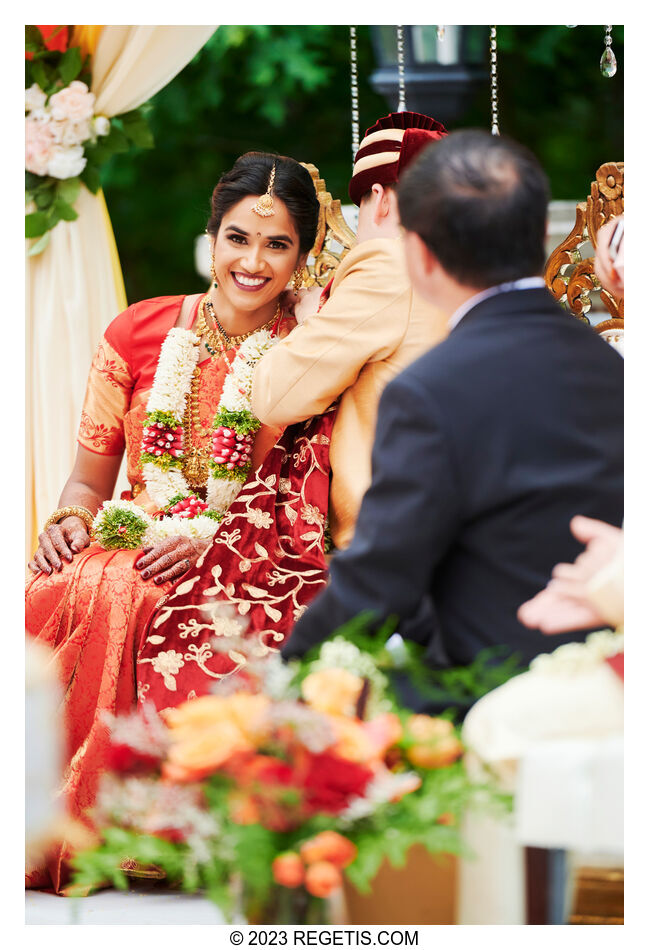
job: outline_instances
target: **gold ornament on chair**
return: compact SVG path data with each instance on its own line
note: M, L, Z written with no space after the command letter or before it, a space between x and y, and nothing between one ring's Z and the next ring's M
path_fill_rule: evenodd
M251 210L260 216L267 217L274 214L273 205L272 189L274 184L275 176L275 170L276 166L274 163L271 171L267 190L265 194L261 196L253 206Z
M292 279L292 286L293 292L297 294L302 287L304 283L304 270L301 266L295 270Z

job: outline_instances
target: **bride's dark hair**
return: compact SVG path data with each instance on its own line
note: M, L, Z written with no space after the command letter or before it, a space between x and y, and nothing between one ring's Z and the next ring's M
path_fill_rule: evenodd
M314 244L318 222L319 204L312 179L308 171L293 158L262 152L247 152L238 159L231 170L222 176L214 190L211 202L211 216L207 225L207 232L215 237L218 232L224 214L246 196L266 194L272 168L275 163L275 177L272 194L286 204L299 236L300 253L308 253Z

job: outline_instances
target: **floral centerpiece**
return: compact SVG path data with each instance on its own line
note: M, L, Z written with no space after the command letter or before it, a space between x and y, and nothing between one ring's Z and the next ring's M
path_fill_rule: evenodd
M110 119L95 112L95 96L91 91L90 56L83 57L80 46L68 47L67 40L53 44L53 33L46 41L37 26L26 26L25 140L26 202L25 236L34 240L29 255L39 254L47 246L50 232L60 220L73 221L79 216L74 207L82 185L95 194L100 188L100 168L111 155L128 150L131 146L152 147L153 139L141 108ZM65 35L70 28L60 26L55 33Z
M509 797L469 781L462 762L463 746L452 718L412 713L398 705L385 672L386 637L376 639L370 653L345 636L336 636L306 661L284 664L275 656L249 662L245 673L222 680L213 693L156 713L152 707L111 721L110 773L103 777L94 817L103 842L74 858L74 887L85 890L108 884L124 889L130 869L154 868L167 877L167 883L192 892L203 888L231 920L239 911L249 922L322 922L325 916L325 900L341 886L344 874L359 890L367 892L384 858L402 866L411 845L422 842L430 852L462 853L459 822L468 804L508 805ZM235 647L245 651L245 640Z

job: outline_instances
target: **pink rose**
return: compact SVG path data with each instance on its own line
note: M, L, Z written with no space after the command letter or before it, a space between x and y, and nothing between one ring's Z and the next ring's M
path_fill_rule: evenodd
M46 175L52 154L54 139L48 125L30 116L25 119L25 169L37 175Z
M66 119L75 122L80 122L91 119L94 111L95 97L89 90L85 83L75 80L68 86L62 89L50 98L49 107L53 118L58 121Z

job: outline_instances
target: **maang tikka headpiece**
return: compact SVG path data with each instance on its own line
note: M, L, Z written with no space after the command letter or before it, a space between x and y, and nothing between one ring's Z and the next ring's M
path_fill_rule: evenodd
M274 214L273 205L272 189L274 184L276 164L274 162L270 175L266 193L259 198L257 202L253 205L251 210L257 214L264 217L270 216Z

